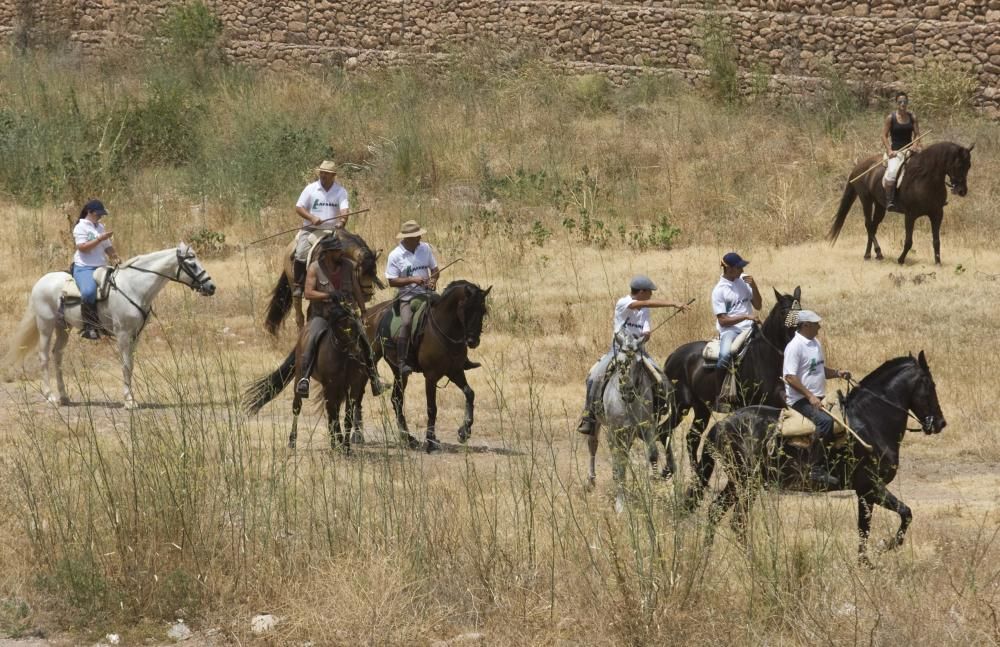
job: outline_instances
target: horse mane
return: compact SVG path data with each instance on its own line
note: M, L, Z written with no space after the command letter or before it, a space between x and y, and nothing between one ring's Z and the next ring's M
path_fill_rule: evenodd
M132 266L139 261L146 258L169 251L176 251L177 248L166 248L163 249L134 256L130 258L119 266L121 268Z
M338 230L338 238L344 242L358 247L368 254L373 254L373 250L368 245L366 241L359 235L342 228Z
M454 289L468 286L477 287L474 283L463 279L458 279L449 283L441 294L444 296Z
M911 178L926 177L938 169L943 173L945 165L950 154L962 147L954 142L942 141L930 145L917 154L911 156L906 163L906 172Z
M859 388L855 389L848 397L848 402L854 394L866 390L874 390L882 387L899 373L903 369L915 363L916 359L911 356L902 356L888 360L864 377L859 383Z

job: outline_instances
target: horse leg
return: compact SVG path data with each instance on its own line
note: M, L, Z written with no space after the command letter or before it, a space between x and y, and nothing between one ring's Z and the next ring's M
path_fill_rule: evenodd
M726 513L736 502L738 497L737 490L737 486L734 480L730 480L724 488L717 494L710 507L708 519L708 523L706 526L706 538L710 544L714 537L715 529L721 519Z
M688 457L691 463L692 468L697 469L697 453L698 447L701 441L701 437L706 427L710 417L710 411L702 402L698 402L693 405L695 413L693 421L687 435L687 441Z
M624 510L625 500L625 482L628 459L628 445L625 440L628 435L624 429L618 429L607 433L612 459L612 474L616 492L615 501L615 509L618 514Z
M913 239L913 230L916 217L909 212L907 212L905 216L905 237L903 250L897 262L903 264L906 256L912 247Z
M884 256L877 240L877 232L886 214L886 210L881 204L875 203L873 207L874 211L871 228L869 235L876 255L876 260L883 260Z
M871 258L872 245L876 245L875 236L875 232L876 226L873 219L873 202L866 200L861 201L864 214L867 237L866 248L864 256L865 261Z
M328 427L330 438L331 449L336 450L342 447L346 453L350 453L349 435L345 435L344 430L341 426L339 418L341 404L338 398L332 397L326 397L326 411L328 419Z
M133 370L133 354L135 343L135 339L132 334L125 331L121 331L117 334L118 346L122 363L124 392L124 405L125 409L134 409L136 406L132 392L131 386Z
M436 437L436 420L437 408L436 399L437 381L425 373L425 390L427 413L426 452L430 453L441 448L441 444Z
M462 391L465 396L465 415L463 423L457 431L459 442L464 444L471 435L471 430L474 420L474 408L475 394L473 390L469 385L463 370L449 377Z
M940 253L940 231L943 215L943 211L939 211L936 213L932 213L930 216L933 244L933 248L935 260L935 264L939 265L941 264Z
M60 327L55 330L55 340L51 352L52 361L55 374L58 397L58 403L64 405L69 403L69 398L66 391L62 365L64 349L68 342L68 332Z
M394 377L391 398L396 418L398 432L401 439L412 449L419 447L420 443L409 431L403 411L403 404L406 382L394 368L393 371Z
M912 513L908 506L901 501L894 495L882 486L877 486L859 497L858 528L860 540L859 555L864 555L868 537L870 532L870 523L873 507L878 505L897 513L900 518L900 525L894 536L886 546L887 551L897 548L903 544L907 530L912 520ZM867 508L866 512L862 512L862 502Z
M293 417L291 430L288 443L288 449L296 449L297 433L298 417L300 413L302 404L302 397L296 394L293 397L292 409Z
M352 399L345 410L345 428L350 430L351 436L351 442L355 444L364 444L365 440L363 432L362 401L362 397L359 393L358 396ZM346 419L349 412L351 421L349 426Z
M589 463L588 485L592 487L596 482L596 455L599 443L599 434L600 426L599 424L595 424L593 432L588 437Z

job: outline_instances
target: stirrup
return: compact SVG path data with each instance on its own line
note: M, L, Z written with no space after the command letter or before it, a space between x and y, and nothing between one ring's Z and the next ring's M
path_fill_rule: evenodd
M830 474L821 466L817 465L813 465L810 469L809 474L809 480L815 483L830 487L838 487L840 484L838 480Z
M577 432L586 435L593 435L595 431L596 422L593 417L584 416L577 428Z
M372 395L376 397L380 396L386 390L386 386L377 375L373 376L369 376L370 386Z
M90 340L99 340L100 336L99 332L93 327L85 327L80 334L82 338Z
M310 384L310 380L307 376L299 380L296 385L295 390L295 394L301 397L305 398L309 398Z
M413 373L413 368L404 362L400 362L398 366L398 371L401 376L405 376L409 375Z

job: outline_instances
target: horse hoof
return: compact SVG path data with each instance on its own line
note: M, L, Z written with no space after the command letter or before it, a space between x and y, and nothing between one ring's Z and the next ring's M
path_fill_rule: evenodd
M624 511L625 505L625 498L623 493L619 493L616 497L614 506L616 514L620 514Z
M459 428L457 433L459 442L465 444L471 435L471 431L469 430L468 426L464 425Z
M435 451L439 451L441 448L441 443L436 437L432 437L428 436L426 440L426 452L431 453Z
M416 449L420 447L420 443L413 435L408 432L400 432L400 438L406 445L410 449Z
M135 401L130 400L126 400L128 401L125 401L123 406L125 410L135 410L139 407L138 406Z
M290 450L295 450L296 448L296 440L294 439L290 439L287 444L287 448Z
M365 439L361 431L354 431L351 436L351 444L365 444Z

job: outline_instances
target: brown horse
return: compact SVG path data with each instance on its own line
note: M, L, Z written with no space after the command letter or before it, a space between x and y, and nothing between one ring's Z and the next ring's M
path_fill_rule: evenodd
M294 239L285 249L283 257L283 271L271 294L264 325L268 333L276 336L290 309L294 310L297 327L301 329L304 324L301 297L292 296L293 272L293 253L295 244ZM386 286L379 277L376 264L379 252L374 252L360 236L341 228L333 230L343 245L344 253L355 265L356 278L365 296L366 302L372 300L376 287L381 290Z
M944 207L947 203L946 176L952 192L960 196L967 195L967 175L971 165L971 154L974 144L967 148L952 142L940 142L929 146L925 150L913 154L904 166L904 174L900 182L896 202L905 215L905 243L897 263L902 264L911 247L914 224L917 218L927 214L931 222L935 263L940 264L940 229ZM859 161L849 175L854 181L848 181L828 236L832 242L836 242L855 199L860 198L864 212L868 237L864 259L870 259L873 246L878 260L884 258L876 237L877 231L886 213L885 205L886 201L882 180L885 168L881 165L866 173L864 172L880 161L877 155Z
M321 383L332 448L342 447L345 451L350 452L352 434L362 437L361 402L368 376L360 354L362 347L344 331L350 327L344 321L351 316L343 307L335 304L329 317L330 331L322 337L317 348L316 360L311 377ZM243 406L250 415L256 414L266 404L276 397L293 378L297 381L301 376L296 357L308 337L303 330L296 347L276 370L251 384L243 398ZM297 393L293 399L292 409L294 417L288 443L289 448L294 449L296 445L298 416L301 410L302 399ZM345 409L343 429L340 424L339 416L342 405Z
M467 382L465 370L469 349L479 346L484 317L487 313L486 298L492 288L482 289L474 283L457 279L447 286L440 296L433 295L424 316L428 319L417 344L410 344L410 357L407 363L424 376L428 420L426 438L428 452L441 448L435 432L437 408L436 395L438 381L446 377L464 392L466 400L465 419L458 431L459 440L464 443L471 434L474 416L474 392ZM414 448L420 444L410 433L403 412L403 400L407 379L399 374L395 342L390 333L393 301L386 301L370 308L364 318L368 336L372 343L375 359L385 358L394 374L392 398L400 436Z

